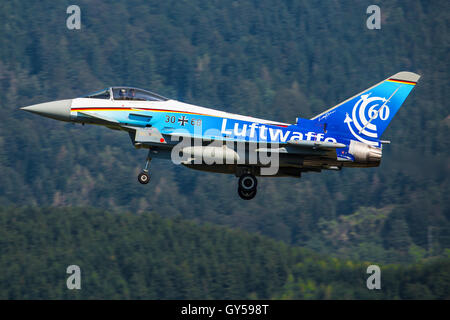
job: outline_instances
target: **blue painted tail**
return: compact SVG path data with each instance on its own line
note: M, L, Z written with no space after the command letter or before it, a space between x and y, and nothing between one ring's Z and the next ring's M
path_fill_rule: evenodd
M328 130L340 132L343 135L370 145L379 146L379 139L421 76L411 72L400 72L352 97L330 109L310 119L326 125Z

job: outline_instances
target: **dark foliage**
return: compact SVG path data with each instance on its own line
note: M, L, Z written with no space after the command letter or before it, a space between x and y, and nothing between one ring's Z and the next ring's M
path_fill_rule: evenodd
M2 208L0 214L0 299L267 299L272 298L295 299L346 299L355 298L366 299L395 298L418 299L450 299L450 263L448 259L406 267L391 265L382 267L382 290L371 291L366 288L367 264L322 257L307 250L288 246L265 237L209 225L200 226L178 218L164 219L154 214L113 213L95 209L66 209ZM70 265L78 265L81 270L81 290L68 290L66 286L67 275L66 268Z

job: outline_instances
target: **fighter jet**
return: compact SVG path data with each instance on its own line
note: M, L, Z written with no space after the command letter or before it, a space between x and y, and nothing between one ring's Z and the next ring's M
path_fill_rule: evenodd
M390 142L380 139L383 133L419 79L420 75L410 72L399 72L310 119L297 118L294 124L273 121L235 114L190 104L167 98L149 91L131 87L112 87L78 98L43 103L20 108L29 112L58 120L77 123L101 125L111 129L127 132L134 147L148 149L147 161L137 180L143 185L150 182L149 168L152 158L166 159L193 169L235 175L238 179L238 195L245 200L253 199L257 192L257 176L290 177L300 178L302 173L326 170L340 170L345 167L378 167L382 157L382 145Z

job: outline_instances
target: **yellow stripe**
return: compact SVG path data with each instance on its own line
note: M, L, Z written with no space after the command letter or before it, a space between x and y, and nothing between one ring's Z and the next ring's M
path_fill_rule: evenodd
M154 109L150 110L144 109L137 108L139 109L130 108L132 109L124 108L90 108L86 109L74 108L70 110L73 112L94 111L139 111L156 112L177 113L183 113L188 114L206 116L223 118L219 116L207 114L196 113L184 111L168 110L160 110Z
M392 79L391 79L387 80L387 81L400 83L412 85L416 85L416 83L412 82L405 81Z

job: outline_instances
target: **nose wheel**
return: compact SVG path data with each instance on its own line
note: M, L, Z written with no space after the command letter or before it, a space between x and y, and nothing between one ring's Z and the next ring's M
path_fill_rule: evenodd
M249 200L253 199L256 195L257 191L257 180L255 176L247 173L240 176L238 183L238 193L241 198L245 200Z
M142 172L138 175L138 179L139 183L144 184L148 184L150 181L149 168L151 160L151 159L148 155L145 166ZM149 153L150 155L150 151L149 149Z
M150 180L150 176L149 175L147 172L141 172L138 176L138 181L142 184L148 184Z

